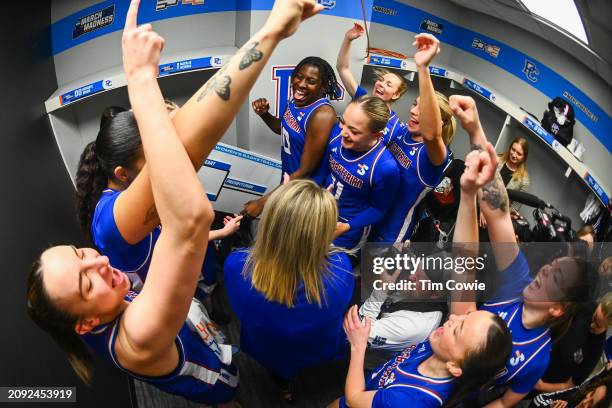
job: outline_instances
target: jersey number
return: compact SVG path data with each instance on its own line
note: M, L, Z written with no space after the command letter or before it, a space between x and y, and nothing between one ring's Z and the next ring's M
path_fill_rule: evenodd
M286 154L292 155L291 154L290 139L287 130L283 127L281 127L281 132L283 148Z
M337 181L337 180L333 175L332 178L333 191L335 191L334 195L334 199L339 200L343 190L344 186L341 182Z

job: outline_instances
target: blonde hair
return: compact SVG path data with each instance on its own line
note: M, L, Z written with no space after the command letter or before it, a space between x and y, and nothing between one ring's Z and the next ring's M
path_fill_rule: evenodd
M316 302L320 307L325 299L324 279L329 272L328 256L335 250L331 244L336 225L338 214L336 202L330 193L310 180L294 180L274 190L267 202L259 224L254 246L250 252L243 273L250 276L253 287L264 295L268 301L274 301L289 307L294 305L297 288L303 284L308 303Z
M360 106L363 111L369 118L369 127L372 133L377 133L382 131L386 126L389 120L390 112L387 104L378 97L370 96L364 96L352 102Z
M442 138L446 146L449 146L452 142L454 138L456 130L456 122L449 104L448 98L443 94L435 90L436 97L437 97L441 115L442 123L443 121L442 130Z
M396 76L400 80L400 84L397 92L399 96L393 102L397 100L403 96L407 90L407 82L405 78L400 74L387 69L381 68L376 68L372 71L377 79L381 78L386 75L389 74Z
M522 147L523 153L523 160L516 170L512 175L512 179L522 179L528 176L527 168L526 164L528 156L528 144L527 140L523 137L516 137L510 144L508 148L501 156L501 160L504 164L508 161L511 149L514 144L517 143Z

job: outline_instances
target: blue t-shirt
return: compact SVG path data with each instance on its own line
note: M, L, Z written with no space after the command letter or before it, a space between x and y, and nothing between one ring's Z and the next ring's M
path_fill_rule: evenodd
M231 306L241 322L241 349L250 355L262 365L274 373L284 378L291 379L305 369L333 359L344 357L347 345L342 323L352 295L354 283L350 261L345 253L330 254L328 274L324 274L324 296L321 307L316 303L308 303L302 282L298 285L293 308L268 300L252 286L251 278L243 273L248 255L247 250L237 250L229 255L224 266L225 285Z
M146 278L154 248L161 231L161 226L157 227L142 240L133 245L126 242L119 231L115 221L113 209L115 202L122 192L112 189L106 189L102 193L94 211L91 229L92 240L102 254L108 257L112 266L127 274L131 281L134 288L140 289ZM205 285L213 285L216 281L215 251L213 244L209 243L205 259L202 266L202 274ZM203 292L198 290L198 298L202 298L207 295ZM198 288L203 285L198 284Z
M217 404L230 401L234 398L238 381L237 369L232 365L225 364L219 359L222 355L219 351L215 352L214 348L218 347L217 343L211 340L212 348L204 342L200 335L185 322L180 330L175 342L179 355L179 362L175 370L164 376L153 377L136 374L122 367L115 353L115 345L122 315L121 313L115 320L97 327L87 334L81 336L82 340L99 355L103 357L130 376L153 385L163 391L173 394L182 396L192 401L207 404ZM130 303L139 294L131 291L126 295L125 300Z
M452 392L454 385L453 377L445 378L432 378L421 375L418 371L418 366L433 354L429 341L408 347L389 361L372 372L366 379L366 391L376 391L372 404L372 408L421 407L441 407ZM339 403L341 408L347 407L344 396Z
M407 127L406 125L393 110L391 110L389 119L383 131L383 141L386 146L390 140L394 139L406 131ZM367 91L363 87L359 86L358 87L353 98L354 100L358 99L363 96L367 95Z
M342 139L340 135L340 128L336 127L328 147L326 172L327 176L325 186L333 185L332 193L338 204L339 220L350 225L350 230L336 238L334 245L350 249L355 248L364 237L368 230L368 226L377 222L383 218L387 212L397 193L399 181L399 168L381 140L366 152L356 152L342 147Z
M406 130L404 133L390 140L387 149L396 160L400 171L400 182L396 199L392 202L387 214L380 222L375 225L372 240L376 242L401 242L411 238L417 222L417 218L415 212L418 205L427 194L431 190L438 184L445 169L450 163L450 153L448 149L445 161L440 165L436 166L432 164L428 156L423 142L413 142L410 132Z
M303 107L297 107L292 99L289 103L281 119L281 131L282 145L281 150L282 174L286 173L290 175L299 169L306 141L307 129L308 121L315 110L322 106L331 106L330 101L326 98L321 98L311 104ZM323 163L323 159L316 170L310 175L312 179L316 179L317 175L321 170Z
M530 392L544 374L548 366L551 349L550 329L546 326L530 329L525 328L522 323L522 313L523 309L522 294L522 289L531 282L527 261L521 251L516 258L501 274L501 283L491 300L483 305L480 309L489 311L500 316L506 323L511 331L512 339L512 350L511 355L504 368L496 376L496 385L508 385L512 391L521 394Z

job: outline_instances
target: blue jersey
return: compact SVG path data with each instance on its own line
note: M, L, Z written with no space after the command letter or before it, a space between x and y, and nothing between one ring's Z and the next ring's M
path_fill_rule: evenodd
M326 98L321 98L309 105L302 107L296 107L293 100L289 102L281 120L281 131L282 145L281 150L282 172L290 175L299 169L306 140L307 128L308 121L315 110L322 106L331 106L330 101ZM323 159L317 170L316 169L310 177L314 179L321 170Z
M332 193L338 202L339 220L350 225L350 230L336 238L334 244L338 246L351 249L357 246L369 230L368 226L377 222L384 217L396 194L399 182L399 171L396 163L380 139L367 152L356 152L342 147L339 129L337 127L328 147L327 159L328 163L327 171L326 186L333 185Z
M204 336L199 328L204 326L199 319L204 312L203 307L198 301L194 300L187 320L180 330L175 342L179 356L179 362L176 368L169 374L157 377L145 376L133 373L122 367L115 353L115 345L122 315L118 316L115 320L97 327L87 334L81 336L85 343L98 354L109 360L117 367L131 376L145 382L149 383L166 392L182 396L190 400L206 404L216 404L230 401L234 397L238 383L237 369L231 364L232 346L220 344L214 339L215 333L210 331L210 325L205 325L209 328ZM138 294L130 291L124 299L130 303ZM206 316L203 321L210 322Z
M411 238L415 228L417 220L415 212L418 205L427 194L431 190L439 183L441 176L451 160L448 149L446 159L441 165L435 166L430 161L423 142L413 142L411 133L406 130L402 135L390 140L387 148L397 162L400 170L400 183L396 199L392 202L387 215L375 226L372 240L378 242L400 242Z
M389 142L405 132L407 128L406 125L393 110L391 110L389 119L386 126L383 130L383 141L386 146ZM355 100L363 96L367 95L367 91L359 85L353 98Z
M146 278L154 248L162 228L157 227L142 240L135 244L128 244L121 235L115 221L113 209L115 203L121 192L113 189L106 189L102 193L94 211L91 229L92 240L101 253L109 258L110 263L115 267L128 275L135 289L140 289ZM216 283L215 254L214 246L210 242L202 268L203 281L198 283L198 298L204 298L209 287Z
M231 306L241 322L241 349L250 355L262 365L274 373L289 380L306 368L315 366L323 362L346 356L346 339L342 326L344 315L351 299L354 283L350 261L345 253L332 254L329 258L329 270L324 275L322 306L308 301L302 283L298 285L293 307L288 307L279 303L266 300L265 296L254 288L248 272L244 273L245 266L248 254L247 250L238 250L229 255L224 266L225 285Z
M496 385L508 385L512 391L521 394L530 392L545 372L548 366L551 349L551 343L550 332L547 326L530 329L525 328L522 323L523 302L521 301L522 289L531 282L528 264L523 254L519 252L517 257L501 274L501 283L492 300L484 304L480 309L489 311L498 315L505 321L511 331L512 339L512 350L511 355L501 372L496 375Z
M454 381L453 377L445 378L432 378L421 375L418 371L418 366L433 354L429 342L428 341L408 347L394 358L372 372L366 380L366 391L376 391L372 404L372 408L419 407L441 407L449 396L453 389ZM340 407L347 407L343 396L340 403Z

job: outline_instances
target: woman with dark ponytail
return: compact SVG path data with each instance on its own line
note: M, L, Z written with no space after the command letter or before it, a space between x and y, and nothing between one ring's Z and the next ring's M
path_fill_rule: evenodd
M226 90L205 85L178 113L173 124L167 114L157 80L160 55L165 41L147 25L136 27L139 0L131 0L122 39L123 60L132 112L122 112L113 117L108 126L101 126L106 131L116 126L119 134L134 125L140 130L144 155L138 160L147 163L135 176L128 167L115 168L113 183L121 183L123 175L134 178L116 200L133 201L134 206L148 204L146 223L163 225L149 265L149 276L139 294L131 290L128 276L94 248L79 248L69 245L55 246L44 251L28 276L27 309L33 321L52 336L66 353L71 364L84 381L91 382L91 362L84 343L130 376L149 383L163 390L202 404L225 408L232 407L238 381L236 368L232 364L232 346L218 343L216 334L206 323L205 314L193 298L205 253L214 212L194 168L196 157L184 135L196 137L188 132L187 118L199 117L191 126L206 135L199 138L204 157L220 139L236 115L277 44L295 32L301 21L324 9L312 0L277 0L264 26L210 81L219 85L226 79ZM120 234L132 239L137 231L131 223L119 224ZM137 217L138 212L129 213L130 205L115 212L121 216ZM261 58L245 61L244 56L250 52L257 52ZM103 156L100 143L96 142L95 153ZM134 223L143 224L142 216Z
M145 165L144 155L139 131L133 112L120 107L113 106L105 109L100 119L100 129L95 140L88 144L81 156L77 173L77 215L83 231L90 241L119 268L127 273L135 288L139 289L145 280L153 248L160 234L159 221L153 205L147 200L148 196L141 197L133 194L132 189L139 190L143 187L137 183L133 188L131 183L136 180ZM232 234L239 228L241 217L226 218L224 228L210 232L206 258L202 266L202 277L196 291L196 297L206 302L207 308L212 306L207 296L216 285L215 250L212 242ZM196 168L200 166L208 152L194 149L195 144L200 144L205 134L192 135L186 143L186 149L194 151L194 163L199 163ZM165 101L165 106L172 119L179 108L171 101Z

